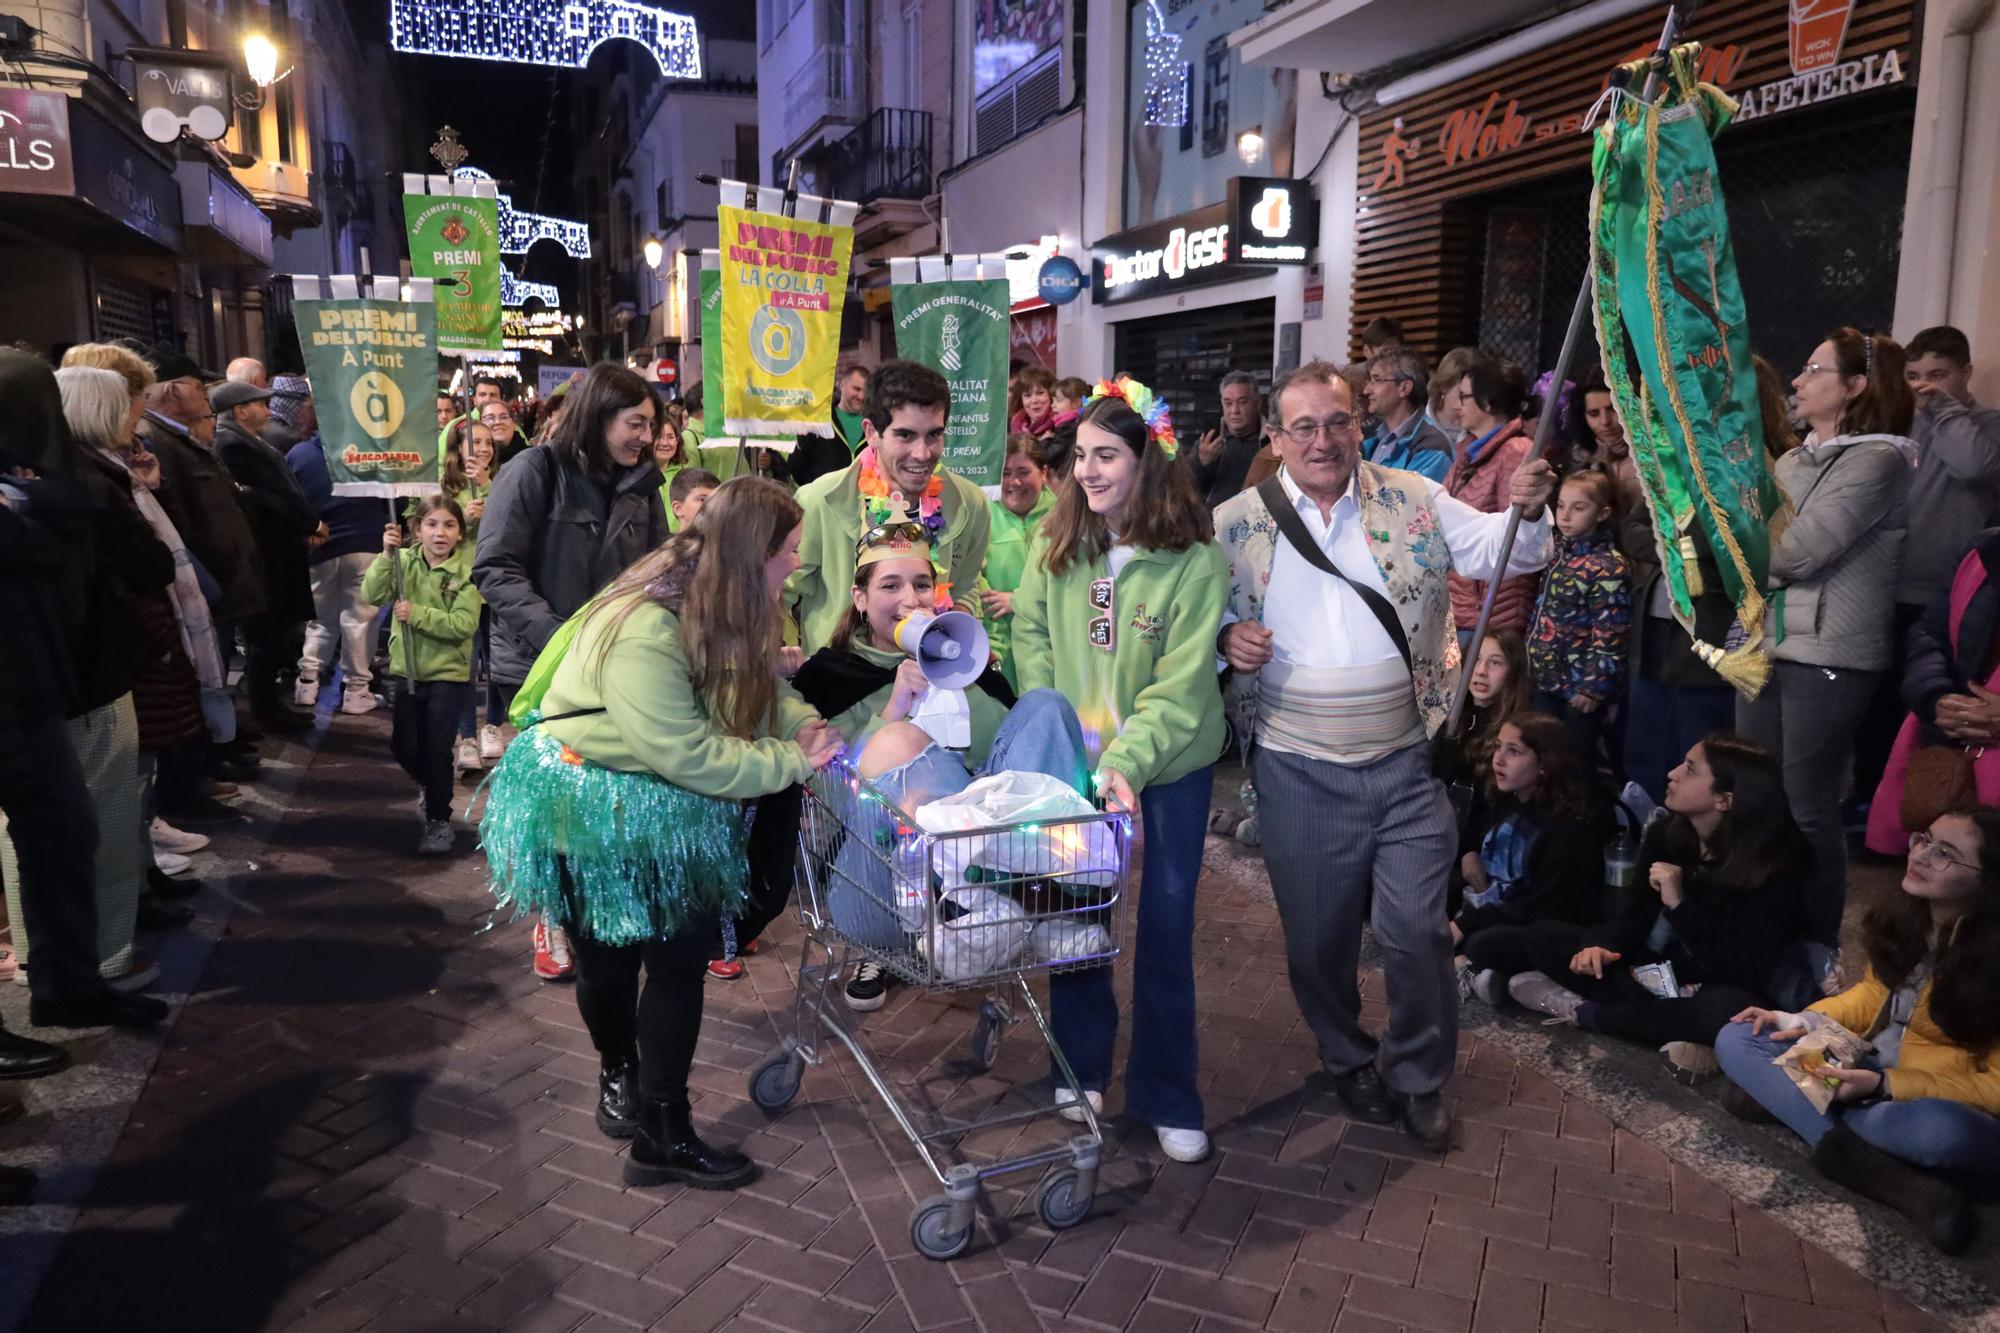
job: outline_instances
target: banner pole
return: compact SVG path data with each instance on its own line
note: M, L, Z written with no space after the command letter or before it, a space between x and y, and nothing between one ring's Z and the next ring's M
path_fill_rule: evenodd
M1577 294L1551 380L1551 398L1558 397L1579 354L1583 327L1588 317L1595 275L1587 270ZM1481 649L1523 516L1522 507L1510 504L1507 525L1470 642L1470 650L1475 658ZM1680 33L1680 6L1669 7L1659 41L1650 59L1640 101L1650 103L1658 90L1663 70ZM1453 702L1444 727L1445 736L1458 735L1468 697L1471 668L1462 660ZM1555 421L1555 402L1543 403L1532 448L1524 463L1543 459L1552 438Z

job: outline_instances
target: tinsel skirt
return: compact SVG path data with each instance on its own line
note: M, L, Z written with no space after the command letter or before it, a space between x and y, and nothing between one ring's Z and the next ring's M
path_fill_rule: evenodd
M587 761L532 725L508 749L489 779L490 793L479 829L498 905L520 915L536 911L599 943L622 945L675 936L689 920L736 915L747 893L746 822L740 802L697 794L649 772L621 772Z

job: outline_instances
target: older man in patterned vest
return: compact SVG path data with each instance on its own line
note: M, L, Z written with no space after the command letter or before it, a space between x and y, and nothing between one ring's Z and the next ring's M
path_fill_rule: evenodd
M1457 1021L1444 890L1457 839L1451 808L1431 769L1429 741L1444 724L1460 661L1445 573L1493 578L1507 515L1481 513L1451 498L1434 480L1360 461L1361 424L1348 388L1332 364L1315 360L1282 377L1271 393L1272 439L1284 465L1277 475L1219 507L1215 526L1231 563L1231 606L1217 647L1238 673L1233 699L1254 728L1261 839L1283 928L1294 995L1317 1040L1325 1079L1353 1117L1380 1124L1397 1123L1427 1148L1445 1147L1452 1127L1438 1091L1454 1065ZM1506 573L1531 573L1547 564L1553 544L1543 509L1555 485L1549 465L1538 460L1516 471L1510 495L1526 512ZM1382 1042L1361 1027L1357 969L1360 927L1372 905L1371 927L1382 952L1391 1014Z

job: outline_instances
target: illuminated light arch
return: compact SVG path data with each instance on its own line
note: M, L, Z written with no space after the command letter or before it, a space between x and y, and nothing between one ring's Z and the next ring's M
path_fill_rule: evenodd
M501 298L503 307L522 307L530 299L540 299L546 307L560 308L560 293L555 285L518 279L503 263L500 267L501 283Z
M630 0L390 0L391 45L399 52L578 68L586 66L593 51L607 41L623 39L637 42L652 54L664 78L701 78L700 43L694 18Z
M535 241L547 239L559 244L572 258L585 259L592 257L587 223L515 209L508 193L497 192L500 253L504 255L524 255ZM491 176L477 167L461 166L452 173L454 179L492 181Z

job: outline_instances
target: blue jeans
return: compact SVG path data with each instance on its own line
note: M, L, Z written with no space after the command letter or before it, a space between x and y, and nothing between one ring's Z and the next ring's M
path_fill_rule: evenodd
M2000 1118L1963 1103L1937 1098L1877 1102L1859 1106L1834 1105L1825 1113L1817 1111L1785 1072L1770 1062L1793 1044L1767 1035L1752 1035L1749 1023L1732 1023L1720 1030L1714 1051L1727 1077L1812 1146L1837 1124L1845 1126L1871 1145L1913 1164L1927 1169L1965 1171L1990 1176L2000 1174Z
M1164 1129L1200 1129L1205 1125L1199 1088L1192 939L1198 881L1214 776L1212 764L1167 784L1147 788L1140 795L1145 832L1143 868L1136 914L1133 978L1133 1036L1126 1071L1126 1112L1141 1122ZM1109 1083L1118 1019L1112 968L1105 966L1050 977L1051 1027L1082 1088L1100 1091Z
M975 778L1012 770L1045 773L1087 794L1088 766L1080 722L1066 697L1046 687L1022 695L996 733L992 748L976 774L969 771L959 754L934 743L908 762L873 779L873 786L905 812L965 789ZM910 919L896 914L896 886L881 856L892 855L896 842L892 819L884 812L864 817L863 826L847 829L828 889L827 911L841 934L858 944L884 952L909 950ZM928 879L927 867L912 870Z

